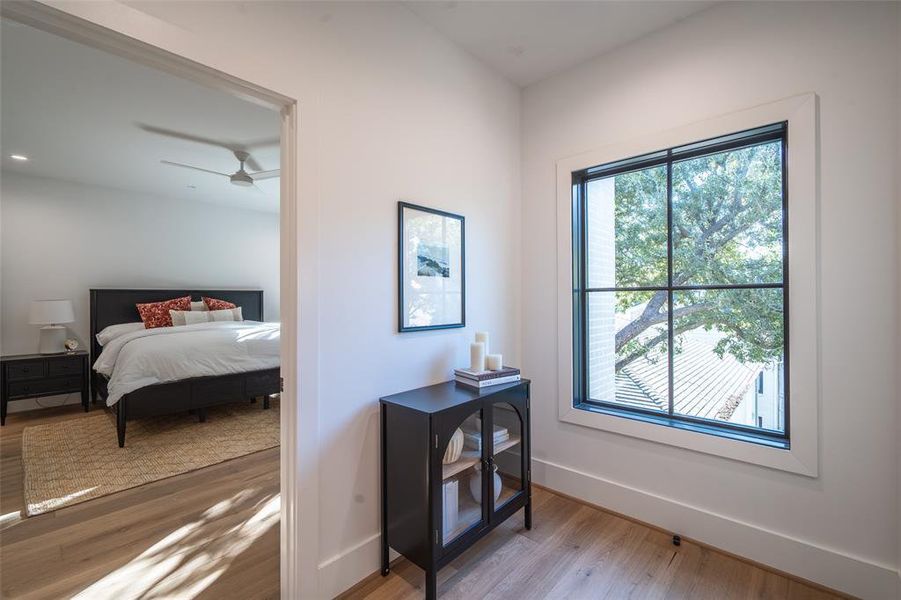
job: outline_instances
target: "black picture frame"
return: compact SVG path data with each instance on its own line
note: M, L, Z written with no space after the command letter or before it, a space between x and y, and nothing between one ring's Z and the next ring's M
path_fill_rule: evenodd
M398 295L398 318L397 327L399 333L459 328L465 327L466 322L465 265L465 216L402 201L398 201L398 271L397 275ZM452 265L459 265L460 275L460 305L459 318L439 323L424 325L412 325L408 323L406 290L407 286L407 276L410 270L407 260L405 240L405 211L416 211L449 219L459 221L460 237L459 257L454 261L449 254L443 263L438 264L440 271L431 276L452 277ZM424 260L422 256L416 256L420 263ZM433 268L428 265L424 268Z

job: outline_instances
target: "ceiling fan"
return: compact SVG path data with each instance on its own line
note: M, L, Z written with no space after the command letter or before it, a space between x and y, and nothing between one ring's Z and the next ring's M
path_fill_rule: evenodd
M161 163L227 177L233 185L247 187L253 186L255 181L279 177L280 173L279 169L263 171L258 162L251 157L249 149L276 145L280 142L278 138L258 140L250 143L238 143L207 138L141 123L137 123L138 127L144 130L155 134L214 146L226 149L233 153L239 164L238 170L232 174L224 173L192 165L172 161L162 160ZM257 172L248 173L245 169L245 163Z
M245 170L244 165L249 157L248 152L241 150L232 151L239 162L239 169L235 172L231 174L216 171L195 166L161 159L161 163L173 166L190 169L217 175L228 177L231 183L238 186L248 187L254 185L255 181L278 177L280 173L279 169L249 173Z

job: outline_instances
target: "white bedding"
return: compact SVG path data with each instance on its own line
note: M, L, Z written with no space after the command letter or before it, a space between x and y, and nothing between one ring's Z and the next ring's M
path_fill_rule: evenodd
M230 374L279 367L280 324L249 321L235 322L211 322L184 326L143 329L117 337L107 344L93 366L96 371L109 377L107 404L111 407L124 395L146 386L196 377Z

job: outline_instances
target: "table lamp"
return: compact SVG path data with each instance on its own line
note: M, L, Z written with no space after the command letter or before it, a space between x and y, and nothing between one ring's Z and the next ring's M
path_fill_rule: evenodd
M66 327L62 326L63 323L70 323L74 321L74 311L70 300L36 300L31 302L29 318L29 324L38 325L44 325L40 331L39 353L44 354L59 353L65 351Z

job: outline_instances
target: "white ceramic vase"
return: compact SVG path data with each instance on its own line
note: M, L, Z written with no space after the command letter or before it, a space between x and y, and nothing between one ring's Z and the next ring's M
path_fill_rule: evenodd
M450 441L447 446L445 454L443 458L443 464L449 464L457 461L461 456L464 445L465 437L463 432L459 427L452 436Z
M482 484L481 486L482 477L481 464L474 465L474 472L469 481L469 488L474 500L481 505L482 498L481 494L482 490ZM500 495L502 487L502 481L500 476L497 472L497 466L495 463L493 466L494 490L494 501L496 502Z

